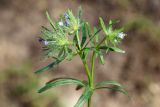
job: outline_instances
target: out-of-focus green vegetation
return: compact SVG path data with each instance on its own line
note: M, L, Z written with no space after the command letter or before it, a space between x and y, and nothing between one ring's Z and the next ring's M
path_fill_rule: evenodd
M133 32L137 31L135 32L139 34L137 35L145 35L147 34L149 36L153 36L150 38L154 37L152 38L160 39L160 29L159 31L160 27L158 24L158 26L156 25L155 24L153 21L142 15L137 15L136 17L131 20L127 23L125 23L125 29L129 32Z
M50 93L50 92L42 94L41 95L37 93L38 85L39 87L38 79L32 71L33 71L31 64L25 64L25 63L23 64L18 66L14 66L9 68L2 71L1 70L0 81L0 90L4 90L0 92L1 94L3 91L3 95L6 96L9 101L12 101L21 107L61 107L58 96L57 97L56 93ZM1 100L0 103L1 105Z

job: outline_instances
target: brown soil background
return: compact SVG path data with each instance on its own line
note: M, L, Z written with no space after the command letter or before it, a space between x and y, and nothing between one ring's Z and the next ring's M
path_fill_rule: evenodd
M83 10L83 18L89 21L93 25L98 25L98 20L99 16L103 17L107 21L110 19L118 19L122 22L119 24L124 26L128 36L124 40L120 47L127 51L125 54L110 53L106 58L106 62L104 66L96 64L96 81L109 80L115 80L125 85L132 99L131 101L124 95L110 91L99 91L94 94L92 101L92 107L160 107L160 30L160 0L24 0L0 0L0 107L72 107L75 103L82 91L75 91L73 86L67 86L54 89L42 94L37 94L36 92L38 88L44 85L44 83L53 78L61 76L65 76L76 77L81 79L85 78L82 64L78 58L76 58L70 62L64 62L55 69L51 71L38 76L34 74L35 70L49 63L49 61L43 59L41 48L37 40L40 33L41 26L44 25L48 26L48 23L44 13L47 9L49 12L54 20L68 8L73 9L74 13L81 4Z

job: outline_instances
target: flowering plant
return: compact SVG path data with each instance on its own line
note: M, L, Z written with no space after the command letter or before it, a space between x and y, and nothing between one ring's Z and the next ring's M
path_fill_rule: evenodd
M117 91L122 93L126 95L128 95L123 86L120 84L114 81L106 81L95 83L94 80L94 68L96 59L100 59L102 65L103 63L104 65L104 60L103 55L111 51L116 52L122 53L126 52L118 48L118 44L122 41L121 40L127 35L122 32L123 30L122 28L118 29L113 29L113 25L118 22L110 20L108 24L106 25L101 17L99 18L100 22L100 27L98 28L96 27L92 28L88 22L81 19L81 16L82 12L80 8L78 11L78 16L74 16L71 10L68 10L65 14L60 16L59 20L54 23L51 19L47 11L46 13L47 17L51 26L51 29L45 28L47 27L42 27L42 35L39 40L42 43L45 55L50 58L53 58L54 60L52 63L35 72L36 73L38 74L55 67L58 64L64 60L71 60L78 54L83 63L88 80L81 80L73 78L57 78L52 80L45 84L45 86L38 90L39 94L51 88L68 84L76 84L77 86L76 90L83 88L85 89L83 93L77 102L74 107L82 107L88 100L88 107L90 107L91 101L91 97L94 92L95 91L101 89L108 89ZM90 67L86 60L91 60L91 65ZM88 58L89 53L93 54L92 55L91 59ZM99 34L101 31L104 36L101 37Z

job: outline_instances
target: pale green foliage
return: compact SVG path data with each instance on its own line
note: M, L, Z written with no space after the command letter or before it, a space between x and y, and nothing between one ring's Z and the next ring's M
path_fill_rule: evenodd
M58 21L54 23L51 19L48 13L47 12L47 17L49 21L52 28L51 30L48 29L44 27L43 26L41 40L43 42L44 50L46 54L46 56L54 58L54 61L50 64L35 72L37 73L41 73L54 67L64 60L67 59L67 60L71 60L78 54L82 61L85 68L86 74L88 78L88 80L81 80L70 78L60 78L54 79L48 83L38 91L40 93L45 91L51 88L68 84L76 84L77 86L76 90L78 90L82 88L86 88L85 89L83 93L74 107L82 107L88 100L88 107L90 107L90 101L91 97L95 90L100 89L108 89L120 92L124 94L128 95L123 86L120 84L114 81L106 81L100 82L95 85L94 84L94 72L95 60L100 58L101 64L105 63L104 55L108 52L115 52L122 53L126 52L118 48L118 45L121 41L126 35L122 32L123 28L115 29L113 29L113 25L118 22L110 20L107 26L105 24L102 18L98 18L100 19L100 27L94 27L92 28L89 23L80 19L82 13L81 9L79 9L78 14L78 16L74 16L71 10L68 10L65 14L60 17ZM91 67L87 62L89 53L92 53L91 63ZM98 34L100 33L101 31L103 35Z
M79 22L78 18L76 18L73 14L71 10L68 10L66 14L68 14L70 23L69 22L69 27L66 28L66 30L70 33L68 34L72 34L78 30L80 25L79 26Z
M67 36L65 36L65 33L61 30L60 29L58 25L56 28L57 30L50 31L46 28L43 27L42 34L41 38L48 42L48 44L44 46L45 52L48 57L52 57L54 56L56 57L60 51L67 47L70 43L68 40Z
M122 33L123 29L123 28L113 30L113 24L118 22L112 22L114 21L110 20L108 25L107 28L102 18L100 18L100 23L103 30L105 34L106 38L105 42L106 44L107 45L111 45L109 46L113 45L114 46L119 45L117 44L121 42L121 37L120 39L118 35L120 34L118 33Z
M52 28L50 31L48 28L44 27L42 27L42 34L40 38L44 40L42 41L45 41L44 49L45 51L45 55L49 57L53 57L55 58L59 57L58 55L64 54L66 55L70 49L69 48L73 43L73 41L70 41L69 38L73 38L74 37L70 37L68 36L73 36L76 31L78 31L79 27L79 22L78 18L76 18L73 14L71 10L68 10L65 14L65 15L60 17L60 19L56 22L54 23L51 19L48 13L48 11L46 14Z

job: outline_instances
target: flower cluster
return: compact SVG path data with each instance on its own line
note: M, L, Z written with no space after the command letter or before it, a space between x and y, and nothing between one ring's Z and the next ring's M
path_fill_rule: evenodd
M106 27L102 18L100 18L100 21L101 25L106 37L105 44L108 46L109 45L113 46L111 45L115 46L119 43L120 43L122 39L125 39L123 38L127 35L121 31L123 31L123 28L117 29L114 30L113 28L113 24L116 23L111 20L109 21L109 25L107 26Z
M43 27L42 28L42 34L39 40L44 46L45 54L46 55L49 57L58 57L59 54L64 53L69 53L65 51L71 50L69 48L70 43L71 45L72 43L72 41L69 41L69 35L74 35L74 32L75 34L77 30L78 32L79 26L78 18L77 18L73 15L72 11L68 10L68 11L64 13L64 15L60 17L60 18L57 22L53 23L50 17L47 12L47 16L49 20L52 27L52 30L47 29L49 28Z
M48 57L57 57L57 56L61 50L62 50L67 46L70 44L70 43L67 37L63 31L64 30L60 30L57 26L56 29L57 30L54 30L50 31L50 30L44 27L42 29L42 35L40 39L38 40L44 45L45 53Z
M121 32L120 33L119 32L117 36L121 39L122 39L127 35L125 33Z
M66 32L70 35L71 35L76 32L79 28L79 23L78 18L77 18L73 15L72 11L68 10L69 11L65 12L63 16L61 17L59 23L58 21L59 26L61 26L65 31Z
M65 13L63 17L63 21L62 19L58 24L62 27L69 27L70 25L70 19L68 13Z

